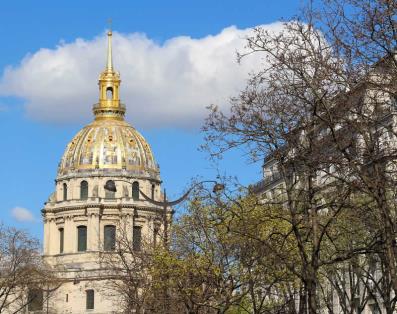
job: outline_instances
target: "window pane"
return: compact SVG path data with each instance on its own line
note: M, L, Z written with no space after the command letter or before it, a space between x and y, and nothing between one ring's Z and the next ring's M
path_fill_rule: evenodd
M41 311L43 308L43 293L41 289L29 289L28 294L28 310L31 311Z
M86 290L86 309L94 309L94 290Z
M86 251L87 247L87 230L86 226L80 226L76 229L78 229L78 251Z
M140 251L141 249L141 229L143 229L139 226L134 226L133 229L133 250L136 251Z
M88 182L86 181L82 181L80 185L80 199L87 199L88 197Z
M60 249L60 253L63 253L64 247L64 230L65 229L61 228L59 230L59 237L60 243L59 241Z
M132 196L133 200L139 200L139 182L135 181L134 183L133 181L132 188Z
M68 193L67 189L67 185L65 182L63 185L63 200L66 201L67 199L67 191Z
M112 251L115 250L116 231L116 227L111 225L108 225L104 227L104 250L108 251Z

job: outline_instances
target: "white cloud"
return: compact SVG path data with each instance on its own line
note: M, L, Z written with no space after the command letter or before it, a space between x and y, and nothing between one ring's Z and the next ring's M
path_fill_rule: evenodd
M147 128L168 126L179 127L198 127L207 113L205 107L211 104L217 104L223 107L227 106L230 97L236 95L244 87L249 72L257 68L262 61L259 55L247 58L239 65L236 61L236 52L244 48L246 35L250 33L252 29L240 29L233 26L224 29L218 34L196 39L184 36L173 37L161 45L140 33L126 34L114 33L113 47L115 68L120 71L122 80L121 97L127 108L127 117L135 126ZM0 81L0 95L22 97L26 102L26 111L29 117L38 120L57 123L64 122L88 122L91 118L91 108L98 98L97 79L105 64L106 46L106 36L103 34L91 40L77 39L71 43L62 42L54 49L42 49L25 57L18 66L10 66L5 69ZM276 31L282 30L282 23L273 23L262 27Z
M33 215L28 209L21 207L16 207L12 209L11 210L11 216L19 222L32 222L36 221L36 220Z

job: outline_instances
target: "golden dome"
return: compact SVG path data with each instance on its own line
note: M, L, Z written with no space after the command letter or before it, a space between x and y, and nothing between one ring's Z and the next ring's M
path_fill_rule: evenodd
M126 122L124 121L125 107L120 101L119 94L120 77L118 73L113 70L111 47L111 38L112 34L110 30L108 34L108 54L107 65L105 69L101 74L99 80L99 103L95 104L93 108L95 119L92 123L81 129L68 145L62 158L58 171L58 177L66 176L78 173L94 172L99 174L101 171L106 170L108 175L110 170L121 170L127 175L159 179L159 170L154 158L150 147L141 134Z
M142 135L126 122L112 119L105 120L97 120L80 130L68 145L61 161L59 169L59 175L64 175L70 172L81 171L95 169L124 169L137 175L144 176L156 176L158 169L156 164L150 147Z

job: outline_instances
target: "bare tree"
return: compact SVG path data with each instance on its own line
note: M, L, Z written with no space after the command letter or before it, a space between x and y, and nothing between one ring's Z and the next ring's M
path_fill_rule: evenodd
M25 232L14 228L6 227L0 224L0 312L14 313L18 313L32 306L42 310L44 301L51 297L52 293L59 287L60 283L52 274L50 268L42 262L42 260L39 249L39 242L30 236Z
M115 302L123 309L125 313L142 313L149 308L153 307L153 303L148 306L149 300L154 301L152 294L152 286L156 284L152 279L150 275L153 265L153 255L155 251L152 240L142 235L142 237L133 239L132 226L122 220L117 226L116 236L114 240L114 245L110 245L110 247L100 253L99 263L107 281L102 288L104 292L112 298L116 298Z
M292 236L298 248L300 262L289 266L304 284L307 295L302 302L302 312L306 304L306 297L310 313L317 313L318 309L317 291L318 287L318 272L321 265L335 259L340 259L345 252L339 252L339 256L332 256L330 260L322 260L320 253L328 235L328 229L345 207L351 193L350 186L329 182L326 187L317 184L318 172L323 170L332 162L323 142L318 136L321 126L318 117L324 109L324 102L330 106L331 99L341 92L344 86L335 81L334 74L340 66L338 61L333 58L332 51L319 32L312 27L296 21L285 24L285 30L280 34L269 33L260 28L255 30L255 35L247 40L250 51L264 53L268 63L261 72L254 76L246 90L233 102L231 116L225 115L214 106L204 128L208 135L207 139L212 146L220 148L215 154L242 144L248 144L254 157L270 154L277 160L278 170L285 184L280 192L282 196L279 201L273 199L268 203L278 206L284 206L289 215L286 220L290 225L284 236L288 237Z
M288 212L290 229L285 235L293 236L297 246L300 262L290 269L304 284L309 313L317 313L321 308L318 294L320 277L319 272L322 267L346 261L358 254L363 254L377 247L383 247L391 278L395 278L396 272L395 240L396 236L395 197L395 142L386 140L385 136L394 137L395 129L390 115L394 98L395 1L322 1L319 11L314 11L312 1L302 12L301 16L284 24L284 29L279 33L270 32L260 28L255 29L253 35L247 38L247 51L238 57L243 58L253 53L262 54L264 62L262 69L252 75L247 87L240 95L232 100L232 107L229 113L220 112L216 106L212 106L210 115L204 127L207 137L207 146L213 156L219 156L228 150L240 146L247 147L254 160L264 158L276 160L277 172L283 182L279 200L272 198L266 203L281 206ZM371 218L372 225L365 237L356 240L353 245L343 245L337 240L342 230L335 231L335 224L346 212L361 215L365 209L371 209L374 214ZM343 7L354 7L353 13L343 11ZM358 198L366 198L366 203L359 202Z
M359 1L354 0L329 0L318 12L319 19L329 31L325 35L340 57L344 59L352 82L356 79L356 90L360 100L352 105L348 110L350 118L346 120L346 124L353 132L359 140L356 146L357 153L347 150L343 151L347 167L356 180L355 184L371 203L371 208L376 215L375 220L382 243L381 247L388 272L393 284L394 293L397 292L397 253L395 243L397 227L396 222L395 181L396 169L395 165L396 157L396 127L394 122L395 110L396 88L395 79L397 74L396 49L397 40L396 25L397 2L393 0Z

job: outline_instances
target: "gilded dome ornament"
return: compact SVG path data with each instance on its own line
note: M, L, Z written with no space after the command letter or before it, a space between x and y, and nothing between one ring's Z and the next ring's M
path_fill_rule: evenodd
M68 145L62 158L58 171L58 179L69 176L81 174L86 175L95 172L95 175L99 175L103 172L116 171L122 170L126 176L131 176L146 177L159 180L159 170L149 145L141 134L124 120L125 110L125 106L121 103L119 95L119 87L121 82L119 73L115 71L113 67L112 50L112 31L107 32L108 40L108 47L106 67L99 77L99 102L93 106L93 112L96 119L77 133L77 134Z

